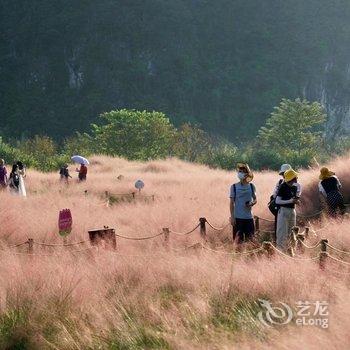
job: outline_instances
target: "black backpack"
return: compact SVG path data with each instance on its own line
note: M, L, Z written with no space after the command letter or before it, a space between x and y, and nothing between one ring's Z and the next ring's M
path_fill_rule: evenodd
M10 183L10 187L13 188L18 188L19 186L20 181L19 176L17 173L12 173L10 177L13 180Z
M280 206L276 204L276 200L272 195L270 198L270 202L268 203L268 207L271 213L275 216L277 216ZM283 182L282 178L281 180L280 178L278 189L280 188Z

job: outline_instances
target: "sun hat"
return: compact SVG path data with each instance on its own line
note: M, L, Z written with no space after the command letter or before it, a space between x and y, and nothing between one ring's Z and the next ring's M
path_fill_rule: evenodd
M242 170L248 175L245 178L247 182L251 182L252 181L254 177L253 173L250 168L248 164L246 163L237 163L237 167L236 167L238 171Z
M319 179L322 180L326 179L335 175L335 173L331 171L326 167L322 167L320 170L320 172Z
M279 172L279 175L283 175L286 171L292 169L291 165L289 164L283 164L283 166L282 164Z
M284 174L284 176L285 182L289 182L298 177L298 173L292 169L287 170Z

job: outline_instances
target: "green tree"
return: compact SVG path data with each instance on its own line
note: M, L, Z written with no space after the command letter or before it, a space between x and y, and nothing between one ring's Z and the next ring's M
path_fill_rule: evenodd
M176 134L176 137L173 151L175 156L190 162L197 162L202 160L209 153L211 142L209 135L204 131L197 126L189 123L183 123Z
M92 137L94 140L96 150L101 153L120 156L130 159L146 160L149 159L163 158L170 155L174 140L175 129L166 116L160 112L153 112L130 110L123 109L102 114L100 117L105 122L101 125L92 124Z
M306 100L297 99L293 101L288 99L282 99L280 105L275 108L270 117L266 122L266 125L259 130L258 139L258 146L265 150L273 150L280 158L293 162L297 165L306 165L310 159L319 153L322 140L322 133L319 126L327 119L323 107L317 102L309 102Z

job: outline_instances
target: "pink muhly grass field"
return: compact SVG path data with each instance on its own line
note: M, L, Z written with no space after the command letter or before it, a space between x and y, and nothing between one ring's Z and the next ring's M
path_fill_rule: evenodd
M117 238L117 252L101 249L76 252L90 247L89 243L69 248L34 246L34 256L26 255L27 245L15 248L8 247L31 238L36 242L60 244L62 240L57 231L58 212L66 207L72 210L73 230L66 243L88 240L87 230L107 226L115 228L117 234L134 237L153 235L168 227L174 231L185 232L196 226L200 217L205 217L216 226L226 226L229 218L229 186L236 181L235 173L211 169L173 159L144 163L99 156L93 158L86 183L78 183L73 179L68 186L58 182L58 174L44 174L29 170L26 182L28 196L25 200L0 191L1 206L0 217L0 349L259 349L348 349L350 342L350 288L350 267L334 261L327 261L325 271L320 270L317 262L301 261L275 255L271 258L253 256L244 258L233 258L225 253L232 249L230 226L219 233L208 228L208 247L224 252L220 253L196 249L182 249L201 241L199 231L183 237L170 234L170 249L165 248L163 235L152 240L134 241ZM286 303L293 307L297 301L327 301L329 305L329 329L314 326L278 325L267 327L260 322L257 315L262 310L259 299ZM325 228L310 236L306 243L312 245L322 238L328 238L331 245L350 252L349 218L342 222L324 219L310 222L312 229ZM302 170L299 179L304 189L300 211L309 214L320 209L317 190L318 170ZM255 173L254 182L257 188L259 204L254 208L254 214L271 219L267 206L268 199L278 179L278 174L270 172ZM344 157L329 165L336 172L343 184L346 201L350 201L350 180L347 176L349 159ZM112 195L133 192L136 179L145 181L144 195L155 195L155 199L136 197L134 201ZM329 251L334 256L350 263L350 255ZM109 192L116 202L107 208L105 191ZM304 253L303 258L317 255L317 250ZM271 228L267 223L260 223L263 229ZM75 167L69 169L73 177Z

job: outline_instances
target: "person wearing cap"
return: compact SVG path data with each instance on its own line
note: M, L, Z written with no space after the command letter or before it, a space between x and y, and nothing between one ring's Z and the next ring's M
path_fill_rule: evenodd
M280 250L285 251L288 249L288 245L292 229L296 224L296 216L295 205L300 204L300 197L301 189L300 185L296 186L298 178L298 173L292 169L288 169L284 174L284 181L281 185L277 193L276 199L276 203L279 207L277 219L276 236L276 245Z
M253 174L247 164L239 163L237 166L237 176L240 181L230 186L230 220L233 227L233 240L235 241L237 236L237 243L240 244L244 242L252 240L255 232L255 226L251 208L257 203L256 190L255 186L251 182L253 179Z
M325 167L321 168L319 177L320 181L318 187L319 187L319 191L326 201L329 215L336 218L338 211L341 215L345 213L344 199L340 191L341 187L342 187L340 182L335 173L331 171L328 168Z
M5 162L4 159L0 159L0 190L2 190L6 188L8 183L7 170L5 166Z

